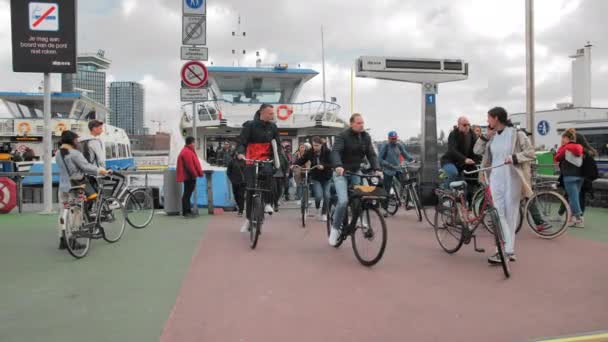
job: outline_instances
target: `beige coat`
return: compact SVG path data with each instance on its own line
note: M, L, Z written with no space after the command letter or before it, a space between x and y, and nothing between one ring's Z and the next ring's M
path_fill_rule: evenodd
M535 151L534 147L524 132L518 130L514 135L512 150L514 165L517 173L520 177L522 182L522 196L529 199L533 194L531 186L532 175L531 168L531 163L536 160ZM492 166L492 155L489 147L493 138L486 142L482 139L478 139L474 147L474 153L483 156L481 167L484 168ZM480 172L480 181L485 182L485 174ZM514 128L506 128L509 129L516 129Z

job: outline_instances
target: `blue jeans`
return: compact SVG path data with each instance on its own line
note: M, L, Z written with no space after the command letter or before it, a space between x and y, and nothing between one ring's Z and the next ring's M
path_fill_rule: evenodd
M568 195L568 200L574 216L582 216L582 211L580 203L580 194L583 182L583 178L576 176L564 176L563 181L565 189Z
M451 163L446 163L442 168L445 172L447 175L447 177L444 181L443 185L445 188L449 188L449 184L452 182L457 181L460 179L460 175L458 170L455 164Z
M337 197L336 209L335 209L333 222L332 223L332 227L340 229L345 215L348 203L348 188L349 184L360 185L361 183L361 178L357 176L348 175L340 176L334 174L333 182Z
M330 195L331 185L331 179L322 181L313 180L312 182L313 194L315 198L315 205L318 210L322 199L323 203L322 214L326 214L327 208L331 194Z

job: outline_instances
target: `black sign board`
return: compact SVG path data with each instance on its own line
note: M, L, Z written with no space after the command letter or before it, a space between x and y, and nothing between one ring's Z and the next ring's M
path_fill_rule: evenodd
M13 72L60 73L76 73L77 36L76 31L76 0L11 0L12 38L13 62Z

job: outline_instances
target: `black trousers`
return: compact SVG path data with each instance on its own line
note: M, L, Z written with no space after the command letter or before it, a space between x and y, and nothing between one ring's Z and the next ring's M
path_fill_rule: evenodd
M191 179L193 180L188 180L184 181L184 189L182 199L182 208L183 214L184 216L191 213L191 199L192 193L193 193L196 186L196 179ZM197 203L197 201L194 202Z
M283 177L273 177L273 202L272 202L275 207L278 207L278 203L281 197L284 193L285 182L285 178Z
M246 184L232 184L233 194L238 208L238 212L241 213L243 212L245 208L244 206L245 198Z

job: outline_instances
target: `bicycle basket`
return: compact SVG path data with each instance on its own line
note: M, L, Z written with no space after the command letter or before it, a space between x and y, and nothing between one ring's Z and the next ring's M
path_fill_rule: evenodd
M352 192L352 197L356 198L373 199L384 199L388 197L388 195L384 188L380 187L372 186L365 186L359 185L353 187Z

